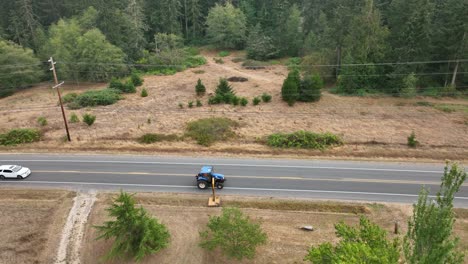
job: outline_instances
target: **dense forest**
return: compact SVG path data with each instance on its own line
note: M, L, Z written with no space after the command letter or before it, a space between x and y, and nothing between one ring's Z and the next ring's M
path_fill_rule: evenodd
M340 93L355 94L377 91L397 95L410 95L415 92L435 92L441 95L465 94L468 86L468 0L223 0L62 0L2 0L0 10L0 90L4 97L18 88L49 78L45 73L48 69L47 60L52 55L57 62L61 79L72 79L88 81L105 81L114 76L126 75L130 70L151 71L160 71L167 68L196 66L203 63L203 59L196 56L196 46L207 45L220 49L245 49L250 60L268 60L283 57L299 57L297 66L305 74L318 74L329 83L336 83Z

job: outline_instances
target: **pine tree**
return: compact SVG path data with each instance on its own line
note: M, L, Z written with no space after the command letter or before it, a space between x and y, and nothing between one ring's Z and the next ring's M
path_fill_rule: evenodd
M119 197L113 201L112 205L107 209L109 216L116 219L108 221L101 226L96 226L99 234L97 238L106 240L113 239L112 247L106 256L107 259L121 258L127 256L132 257L137 261L141 260L148 255L156 253L168 246L170 235L165 225L159 223L157 219L151 217L143 207L136 208L133 196L121 191Z
M129 35L129 47L127 55L134 60L138 59L142 56L142 52L144 48L146 43L144 35L148 27L145 21L145 17L143 11L143 5L142 0L129 0L125 12L129 20L131 29L130 30L131 35Z
M37 34L38 29L39 30L40 26L37 15L34 13L32 0L14 0L13 9L10 10L10 24L8 28L12 37L14 41L20 44L21 46L31 48L37 48L40 43L38 43Z
M206 90L206 89L201 80L202 79L198 79L197 84L195 87L195 89L197 96L203 96L205 94Z
M294 104L297 100L299 95L300 81L300 74L298 70L294 70L290 72L289 73L283 84L281 94L282 92L282 99L287 102L289 106L293 106Z
M437 193L435 201L428 198L429 191L424 187L420 192L417 204L413 204L413 214L408 223L408 230L404 240L404 250L406 261L411 264L428 263L449 263L454 264L459 263L463 263L464 257L463 253L458 250L459 239L453 236L453 228L455 221L453 206L454 197L466 179L467 175L457 164L451 164L451 168L447 162L444 172L440 189Z
M219 81L219 83L215 92L217 96L218 95L223 96L229 95L233 95L235 94L233 89L232 88L229 84L227 80L223 78L222 77Z
M283 54L291 56L298 56L299 52L303 45L302 19L300 10L299 10L298 6L294 4L289 10L289 14L283 29L281 41Z
M312 102L319 101L321 97L321 90L323 86L323 81L319 75L317 74L313 74L315 75L305 77L301 82L300 90L300 94L298 100L304 102Z

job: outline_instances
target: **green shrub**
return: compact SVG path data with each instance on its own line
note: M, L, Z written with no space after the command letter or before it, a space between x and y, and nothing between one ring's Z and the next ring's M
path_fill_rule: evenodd
M262 100L258 97L254 97L253 102L252 100L253 104L254 106L255 104L255 106L259 104L261 101Z
M147 97L148 96L148 92L147 92L146 88L143 88L141 92L141 97Z
M220 64L224 64L224 60L221 58L213 58L215 62L215 63Z
M247 106L248 102L248 99L244 97L242 97L240 101L241 106Z
M232 127L236 127L238 125L235 121L225 118L207 118L205 119L201 119L188 123L186 130L186 135L197 141L198 144L205 146L209 146L215 142L219 140L226 140L230 138L235 136L235 134L232 130Z
M197 84L195 87L195 89L197 96L203 96L205 94L206 90L206 88L202 82L201 79L198 79Z
M231 101L232 105L237 106L239 105L241 99L239 97L235 96L234 95L231 99Z
M400 94L402 97L409 98L416 96L417 92L417 88L416 86L418 82L418 78L416 77L414 73L412 73L408 75L403 79L403 87L400 92Z
M188 68L192 68L197 67L203 65L205 65L207 62L205 58L205 57L197 55L198 56L192 56L187 58L184 62L185 66Z
M340 137L331 133L316 133L305 131L299 131L289 134L278 133L270 135L267 139L267 145L272 147L289 148L300 148L313 149L324 150L330 147L342 145L343 141Z
M85 107L91 107L100 105L101 106L110 105L115 103L122 98L114 89L102 89L104 90L87 91L77 96L74 101L68 104L68 108L75 109Z
M459 95L459 92L457 90L455 85L447 85L441 89L441 96L446 97L455 97Z
M76 123L80 122L79 118L78 117L75 113L72 113L72 114L69 121L71 123Z
M217 104L221 104L224 100L223 96L219 95L214 95L216 96L211 96L208 100L208 104L213 105Z
M142 85L144 81L143 80L138 73L134 72L132 72L130 79L132 83L135 87L141 86Z
M267 235L262 229L259 223L253 222L249 217L245 215L238 208L223 208L221 216L214 216L210 217L206 230L200 233L201 239L200 247L210 250L220 248L224 254L231 258L235 258L240 261L244 258L253 259L255 256L257 246L267 243Z
M41 133L39 130L33 129L14 129L4 134L0 134L0 145L8 146L13 145L36 142L40 140L41 138Z
M110 82L108 86L108 88L119 90L122 90L123 84L122 82L117 79L118 78L113 77Z
M178 105L181 110L182 108L183 110L184 106L183 104L179 102L179 104Z
M0 98L3 98L13 95L15 91L16 90L12 88L10 89L0 89Z
M188 104L189 109L190 108L193 108L193 101L190 101Z
M87 113L85 114L84 114L82 118L85 123L89 126L93 125L96 119L96 117L97 116L93 115Z
M124 93L136 93L136 89L135 86L131 80L128 80L123 86L121 91Z
M66 104L71 102L75 100L78 95L77 93L69 93L65 95L62 98L62 102Z
M418 144L419 146L419 142L416 140L416 136L414 131L412 131L412 132L408 138L407 139L407 145L410 147L415 148Z
M196 106L199 107L203 106L202 105L202 102L199 100L196 101Z
M230 52L226 51L222 51L218 53L218 56L221 57L226 57L230 55Z
M272 96L266 93L263 93L261 97L263 102L267 103L271 101L272 97Z
M132 79L131 79L124 83L114 78L113 77L111 81L109 84L108 88L113 89L120 91L124 93L135 93L136 91L136 89Z
M138 139L138 142L144 144L150 144L158 142L167 141L175 141L179 139L180 138L176 135L172 134L167 135L163 134L151 133L149 133L142 136Z
M48 123L46 118L44 117L39 117L37 120L38 124L41 126L46 126Z

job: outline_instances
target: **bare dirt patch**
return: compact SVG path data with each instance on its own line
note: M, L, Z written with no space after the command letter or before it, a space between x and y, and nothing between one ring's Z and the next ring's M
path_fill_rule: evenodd
M264 198L260 199L249 197L222 196L224 206L238 206L252 218L262 223L262 227L268 235L268 244L257 249L257 255L254 260L241 262L227 259L218 251L208 252L199 247L199 232L205 227L210 215L217 215L221 213L221 208L206 208L207 196L180 194L140 193L136 195L138 202L152 214L166 224L171 234L170 246L158 254L147 258L140 263L288 263L304 263L302 259L311 245L315 245L325 242L337 242L334 230L334 224L341 221L351 224L357 224L363 208L365 214L389 232L392 238L395 220L400 224L400 232L404 234L407 226L407 218L411 212L411 206L398 204L343 203L345 209L355 207L351 212L347 210L340 212L340 208L332 205L336 203L302 200L281 200ZM84 245L82 249L83 263L91 263L105 254L110 246L110 242L95 241L96 232L90 225L99 225L108 219L104 210L110 201L112 194L101 194L92 212L84 240ZM455 229L456 235L461 234L462 242L468 241L468 237L465 223L458 220ZM314 226L317 230L313 232L300 231L299 226L310 225ZM132 262L114 261L108 263L134 263ZM292 202L295 206L290 208Z
M60 233L72 203L74 193L69 191L49 190L31 190L9 189L0 188L0 235L1 239L0 248L0 263L13 263L17 264L26 263L44 263L46 264L53 263L60 238Z
M9 128L30 127L39 127L36 120L40 115L48 119L43 142L36 144L13 148L0 147L0 151L42 149L47 148L59 150L160 152L185 153L193 151L222 153L265 154L277 155L290 152L302 156L405 157L437 159L459 159L468 157L468 130L467 115L466 111L444 112L431 107L416 105L420 101L427 101L434 104L455 105L468 105L468 100L445 98L441 99L423 98L406 99L398 98L343 97L325 92L321 101L317 103L297 103L293 108L281 101L281 85L287 74L286 67L279 65L270 66L265 69L249 70L230 60L240 55L234 53L221 65L213 61L214 53L206 52L207 64L194 70L189 70L170 76L146 76L144 86L150 95L142 99L138 93L126 96L115 105L67 111L69 117L73 112L80 116L87 112L97 116L96 122L91 128L82 123L70 124L72 144L63 143L64 131L56 96L47 84L27 90L1 100L0 115L1 133ZM145 133L183 134L187 122L207 117L228 117L242 124L235 132L239 135L234 141L223 142L209 148L200 147L190 141L165 143L159 143L147 146L136 143L136 139ZM323 152L271 149L261 144L261 139L272 133L281 132L289 133L298 130L307 130L315 132L330 132L343 136L347 146ZM248 82L231 83L238 96L251 98L266 93L273 95L272 103L261 103L257 106L237 107L226 105L207 105L208 95L213 94L220 78L227 78L233 76L248 78ZM106 84L70 84L64 87L63 94L106 87ZM422 147L414 150L406 146L407 138L413 130ZM199 77L207 88L207 96L197 98L194 88ZM203 107L179 109L179 103L186 106L189 101L202 100Z

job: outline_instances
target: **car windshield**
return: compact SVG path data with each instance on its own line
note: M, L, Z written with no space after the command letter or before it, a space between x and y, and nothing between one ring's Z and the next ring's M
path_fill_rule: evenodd
M15 172L17 172L23 168L20 166L15 166L11 169Z

